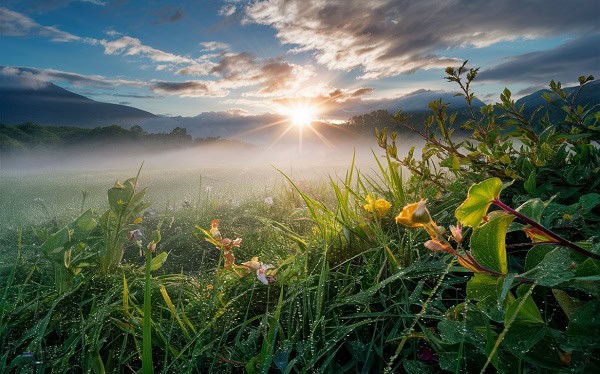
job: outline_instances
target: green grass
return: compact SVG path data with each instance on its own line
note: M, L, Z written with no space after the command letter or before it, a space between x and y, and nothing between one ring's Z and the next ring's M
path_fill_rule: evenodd
M124 241L123 262L109 271L102 271L93 261L73 278L71 286L58 290L52 264L40 250L39 232L53 232L81 214L83 188L87 191L83 209L93 208L99 216L107 208L106 191L126 175L110 172L101 176L87 172L29 176L10 175L2 180L3 200L9 210L3 213L0 272L0 372L62 372L70 370L100 373L154 372L159 373L231 372L270 373L320 372L343 373L400 372L478 372L483 365L496 365L483 343L473 349L473 337L460 330L480 317L465 302L465 286L471 274L453 264L451 256L432 254L422 246L427 233L400 228L392 219L406 204L428 196L435 220L447 227L467 187L456 182L445 195L406 182L388 158L380 158L366 174L352 163L342 177L310 178L311 173L291 175L273 169L252 171L254 183L242 187L236 182L243 171L213 169L172 171L142 170L139 187L146 188L153 214L144 214L140 228L146 233L140 258L136 244ZM222 219L219 228L225 238L243 237L242 247L234 251L237 265L257 255L260 261L277 266L276 283L264 286L252 274L242 277L224 269L220 251L206 241L196 225L208 230L214 218ZM364 199L369 193L392 202L391 210L380 220L364 210ZM161 230L156 255L145 250L152 230ZM163 251L169 257L160 269L151 271L150 264ZM85 240L90 243L105 243L101 232L95 231ZM493 343L503 326L487 325ZM518 362L518 370L534 370L533 365ZM500 343L493 352L508 353ZM44 204L32 204L34 197L42 197ZM273 205L264 202L265 197L273 197ZM450 326L440 336L439 326ZM448 317L462 314L463 320Z

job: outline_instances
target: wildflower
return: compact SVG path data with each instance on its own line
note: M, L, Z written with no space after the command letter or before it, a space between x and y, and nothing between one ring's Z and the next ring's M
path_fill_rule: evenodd
M141 224L143 220L143 218L141 217L137 217L133 222L133 224Z
M213 189L212 186L206 186L205 189L206 192L210 193L212 190Z
M256 278L262 283L266 285L273 283L275 280L274 272L272 269L275 267L269 264L261 264L259 269L257 270L256 271Z
M235 240L227 239L227 238L222 240L222 247L221 249L223 253L223 257L225 262L223 266L227 269L231 269L235 263L235 257L233 253L233 248L235 247L239 248L241 244L242 240L241 238L236 238Z
M563 219L566 220L572 220L573 218L574 217L570 214L566 213L563 215Z
M264 203L268 205L273 205L274 203L274 202L273 198L269 196L264 199Z
M367 204L364 205L364 209L371 213L375 213L378 218L382 218L387 213L391 206L391 204L386 200L382 198L376 199L371 195L367 195L366 200Z
M452 237L457 244L461 244L464 238L463 239L462 232L462 227L459 222L457 222L457 226L450 226L450 229Z
M405 206L400 214L395 219L397 224L401 224L408 227L421 227L425 228L433 240L437 240L438 235L442 235L445 231L436 225L431 216L426 206L426 201L423 199L418 202Z
M258 260L258 257L253 257L250 261L242 263L242 265L248 267L248 268L253 270L257 270L260 268L261 264Z
M155 253L156 251L156 243L153 241L152 241L148 244L147 248L150 252Z
M207 292L208 291L211 291L213 289L213 285L212 284L208 284L206 287Z
M141 230L137 229L136 230L132 230L128 232L127 238L129 241L138 240L142 240L143 238L143 233Z
M450 252L450 253L454 252L454 249L448 244L441 243L440 241L436 240L429 240L424 243L424 245L426 248L435 252L440 252L438 251L446 252Z
M249 261L241 264L242 265L256 272L256 278L262 283L266 285L270 284L275 282L275 273L274 266L269 264L263 264L258 261L258 257L254 257Z
M218 227L220 220L218 219L214 219L213 221L212 219L210 232L211 234L213 239L220 240L222 238L220 233Z

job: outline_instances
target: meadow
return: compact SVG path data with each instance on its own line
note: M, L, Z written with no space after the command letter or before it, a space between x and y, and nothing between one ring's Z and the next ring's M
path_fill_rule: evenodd
M120 168L103 171L2 172L1 237L0 372L188 373L205 372L293 373L298 372L343 373L399 372L412 373L474 373L597 372L600 368L600 183L599 116L595 108L568 106L571 98L553 81L552 100L563 100L564 119L554 124L542 116L525 118L506 89L499 104L487 106L460 125L442 102L434 102L422 132L425 144L422 150L403 150L401 136L381 129L368 165L350 155L344 170L314 166L214 167L182 169ZM472 98L468 84L477 77L477 69L447 68L447 79L459 84L468 103ZM467 139L452 137L458 125L471 134ZM580 77L582 87L594 78ZM400 124L406 119L398 112L396 119Z

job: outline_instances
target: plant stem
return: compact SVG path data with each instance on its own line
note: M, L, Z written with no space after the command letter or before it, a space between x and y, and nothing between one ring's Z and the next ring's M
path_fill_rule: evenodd
M491 201L493 203L502 209L518 218L522 221L546 234L549 238L553 239L556 244L566 247L576 252L585 256L600 260L600 255L589 251L566 239L546 228L537 222L530 218L517 211L505 204L497 198Z
M146 249L145 284L144 303L143 326L143 339L142 362L142 372L145 374L149 374L153 373L152 354L151 331L151 289L150 285L151 275L151 269L152 253L150 249Z

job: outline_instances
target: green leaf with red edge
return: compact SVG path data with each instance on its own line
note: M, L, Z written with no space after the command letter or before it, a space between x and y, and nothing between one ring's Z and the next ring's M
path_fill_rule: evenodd
M503 185L499 178L490 178L479 183L472 185L469 190L466 200L456 209L455 216L464 226L476 227L480 224L487 212L489 207L494 199L498 198Z

